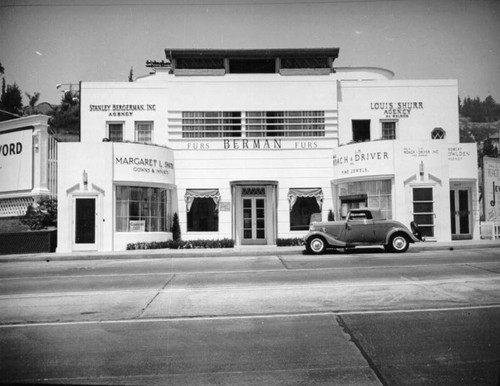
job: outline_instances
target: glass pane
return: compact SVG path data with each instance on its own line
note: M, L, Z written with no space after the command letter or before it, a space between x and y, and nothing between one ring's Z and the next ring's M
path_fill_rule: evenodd
M459 190L459 210L462 211L468 211L469 209L469 201L468 196L469 198L468 191L466 190Z
M420 214L415 214L414 216L414 220L419 226L424 225L430 225L434 224L434 215L432 214L424 214L426 215Z
M434 227L426 226L419 226L419 228L421 232L422 236L427 237L434 237Z
M252 234L251 230L244 230L244 238L246 239L250 239L252 238Z
M433 199L432 188L414 188L413 191L413 200L416 201L432 201Z
M83 243L87 244L91 244L95 243L95 201L94 197L89 199L76 199L75 208L76 211L75 216L75 242L78 244Z
M416 213L423 213L421 212L428 213L432 213L433 211L433 203L431 202L427 202L429 203L414 203L413 206L413 211Z
M257 230L257 239L264 239L265 237L265 231L263 230Z

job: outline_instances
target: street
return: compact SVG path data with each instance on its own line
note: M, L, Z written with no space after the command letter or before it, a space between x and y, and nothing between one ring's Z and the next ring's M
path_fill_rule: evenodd
M288 384L391 385L499 385L500 374L500 248L430 251L387 254L374 249L345 254L334 252L318 256L305 255L169 258L136 258L117 260L97 260L2 263L0 273L0 379L2 383L145 384Z

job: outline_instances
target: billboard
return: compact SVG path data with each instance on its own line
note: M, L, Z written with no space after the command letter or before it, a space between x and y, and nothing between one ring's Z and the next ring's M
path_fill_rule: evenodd
M32 150L33 144L32 129L30 128L0 134L0 193L14 192L18 191L29 190L33 189L33 154Z
M485 157L483 159L483 189L484 213L485 221L500 221L500 159Z

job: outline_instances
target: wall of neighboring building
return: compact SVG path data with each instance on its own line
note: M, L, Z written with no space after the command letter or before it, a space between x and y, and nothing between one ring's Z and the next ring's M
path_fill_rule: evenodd
M40 196L55 196L57 160L57 144L55 140L49 133L48 116L42 115L33 115L0 123L0 217L23 216L26 212L27 206Z
M370 140L376 140L382 137L381 128L381 121L397 120L397 139L404 140L430 140L433 129L442 128L446 133L446 141L452 143L459 143L458 87L456 80L378 80L374 81L341 81L339 91L339 126L343 128L339 133L339 140L342 145L353 141L352 120L370 120Z

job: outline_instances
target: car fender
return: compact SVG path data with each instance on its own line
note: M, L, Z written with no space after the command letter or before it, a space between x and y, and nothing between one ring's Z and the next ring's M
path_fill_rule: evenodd
M407 237L410 243L414 243L420 241L420 240L416 238L413 234L406 229L402 227L394 227L387 232L386 237L385 244L388 245L389 243L390 238L396 233L404 233Z
M311 237L318 236L322 237L326 242L329 246L337 248L342 248L346 247L346 243L337 239L326 233L318 231L312 231L307 234L303 239L307 242Z

